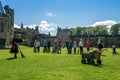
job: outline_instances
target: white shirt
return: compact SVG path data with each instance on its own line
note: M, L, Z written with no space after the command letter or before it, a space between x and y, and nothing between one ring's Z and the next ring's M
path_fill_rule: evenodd
M81 40L79 43L80 44L78 45L83 47L83 42Z

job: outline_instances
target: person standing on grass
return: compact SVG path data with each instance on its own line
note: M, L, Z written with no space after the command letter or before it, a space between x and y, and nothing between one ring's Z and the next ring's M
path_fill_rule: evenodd
M43 53L46 53L47 52L47 48L48 44L46 40L44 40L43 45L44 46Z
M103 50L103 41L100 36L99 38L98 36L98 43L97 41L98 46L98 50L97 51L99 54L100 57L102 52L103 52L102 48ZM101 58L97 59L97 62L101 64L101 59L99 59Z
M116 52L116 48L115 45L112 45L112 49L113 55L117 55L115 54L119 55L120 54Z
M76 41L74 41L73 46L74 50L74 54L76 54L76 51L77 45Z
M52 53L51 51L52 54L55 53L55 45L53 43L52 48Z
M37 50L39 54L40 51L40 42L41 41L37 40L36 44L37 46Z
M97 43L98 45L98 49L100 52L103 47L103 41L100 36L99 38L98 36L98 43Z
M69 40L68 47L68 54L72 54L72 50L73 44L71 40Z
M55 53L57 53L58 49L57 43L57 39L55 39L54 44L55 49Z
M19 52L18 47L19 43L22 43L23 41L20 34L17 34L13 39L12 43L12 47L10 51L10 53L14 53L14 58L17 58L17 53Z
M116 48L114 44L112 47L113 55L116 55Z
M68 48L69 40L67 40L66 43L67 52L68 52Z
M83 39L81 37L80 40L79 44L80 50L80 54L83 53Z
M61 54L61 40L59 38L57 42L58 50L58 54Z
M36 52L37 48L37 40L35 40L34 43L34 52Z
M86 43L87 53L89 53L90 48L91 44L89 38Z
M47 52L50 53L50 48L51 44L49 39L47 42L48 46L48 48Z

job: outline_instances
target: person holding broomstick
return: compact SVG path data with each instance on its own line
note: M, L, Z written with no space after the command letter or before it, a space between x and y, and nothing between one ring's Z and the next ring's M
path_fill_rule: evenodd
M10 53L14 53L14 58L17 58L17 54L19 51L20 50L21 56L24 57L23 53L22 52L19 47L18 48L19 43L22 43L23 41L20 34L17 34L13 39L12 43L12 47L10 51Z

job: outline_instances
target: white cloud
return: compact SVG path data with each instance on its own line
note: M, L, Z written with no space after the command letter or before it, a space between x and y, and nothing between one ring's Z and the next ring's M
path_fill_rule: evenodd
M35 29L35 26L38 26L36 24L32 24L30 25L23 25L24 28L28 28L27 27ZM21 28L21 24L20 26L16 24L14 24L14 27L17 28Z
M110 31L111 26L118 23L118 22L111 20L107 20L105 21L100 21L96 22L92 25L91 26L95 27L101 25L106 26L108 30L109 33Z
M40 25L41 30L45 31L43 30L47 31L46 30L48 31L55 30L54 26L55 27L57 26L53 23L48 23L48 22L43 20L42 22L41 20L39 27Z
M111 28L112 25L117 24L117 22L112 20L108 20L104 21L100 21L96 22L92 25L93 27L101 25L106 25L108 27L106 28Z
M45 14L47 16L48 16L52 17L56 15L55 14L50 12Z
M21 27L16 24L14 24L15 29L16 28L20 28Z
M35 29L35 26L39 26L39 29L40 33L48 34L50 32L52 36L55 36L57 31L57 25L53 23L50 23L44 20L42 21L41 21L39 25L35 24L27 25L23 25L24 28L28 28L27 27ZM16 24L14 24L14 27L16 28L20 28L22 27Z
M26 25L23 27L27 27L35 29L35 26L39 26L36 24L32 24L30 25Z
M44 20L42 21L41 21L39 25L40 29L40 32L43 33L48 34L50 31L50 34L55 36L57 31L57 25L53 23L48 22Z

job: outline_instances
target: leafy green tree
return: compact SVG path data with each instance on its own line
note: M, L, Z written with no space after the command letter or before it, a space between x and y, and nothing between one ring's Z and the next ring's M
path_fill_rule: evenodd
M76 28L72 28L70 29L72 32L72 36L76 36L76 31L77 33Z
M94 35L100 36L103 35L108 35L108 31L106 26L96 26L94 29Z
M112 26L110 30L111 34L114 35L119 35L120 29L120 24L116 24Z
M91 36L95 36L108 35L108 31L106 26L99 26L93 27L89 26L91 27L81 27L71 28L71 30L73 34L73 36L77 36L78 37L83 36L87 36L87 37Z

